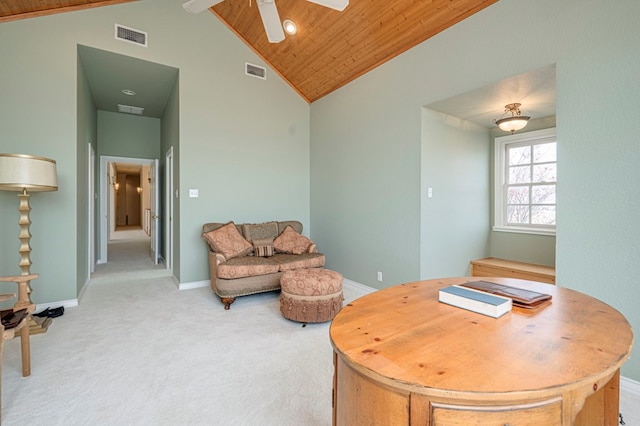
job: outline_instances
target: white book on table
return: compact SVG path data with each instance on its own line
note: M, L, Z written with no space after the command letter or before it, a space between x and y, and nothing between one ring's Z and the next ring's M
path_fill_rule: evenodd
M439 289L439 301L451 305L482 314L497 318L512 310L512 299L456 285Z

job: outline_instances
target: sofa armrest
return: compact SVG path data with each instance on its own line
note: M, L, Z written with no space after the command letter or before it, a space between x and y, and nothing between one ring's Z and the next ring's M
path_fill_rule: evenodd
M209 262L210 276L211 286L215 293L216 290L217 270L218 265L226 260L222 254L210 251L208 253Z
M317 245L312 243L308 248L307 251L307 253L318 253Z
M216 265L220 265L222 263L226 262L227 260L223 254L215 252L211 252L215 257Z
M208 252L209 256L209 262L211 271L216 270L217 272L217 266L227 261L227 260L223 254L216 252L210 251Z

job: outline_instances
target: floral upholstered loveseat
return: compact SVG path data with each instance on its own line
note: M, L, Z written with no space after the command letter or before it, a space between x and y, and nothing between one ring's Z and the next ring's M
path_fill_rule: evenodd
M322 268L325 263L325 256L317 251L316 245L309 239L301 234L303 225L298 221L275 221L258 224L208 223L203 225L202 236L208 247L211 286L215 294L219 297L227 310L237 297L280 289L280 277L285 271L310 268Z

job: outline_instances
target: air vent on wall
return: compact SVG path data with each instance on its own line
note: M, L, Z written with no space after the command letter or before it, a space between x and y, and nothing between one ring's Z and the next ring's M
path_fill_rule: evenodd
M115 24L115 37L116 39L128 42L147 47L147 33L142 31L130 28L117 24Z
M253 64L247 63L245 63L245 74L248 75L266 80L266 68L258 66Z
M143 114L144 108L140 107L130 106L126 105L118 104L118 111L124 113L134 114L141 115Z

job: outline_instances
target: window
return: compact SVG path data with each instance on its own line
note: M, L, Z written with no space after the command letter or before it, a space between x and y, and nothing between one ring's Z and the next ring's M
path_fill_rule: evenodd
M494 230L501 231L544 234L551 235L555 234L556 220L556 192L557 176L556 137L555 128L495 138L495 217Z

